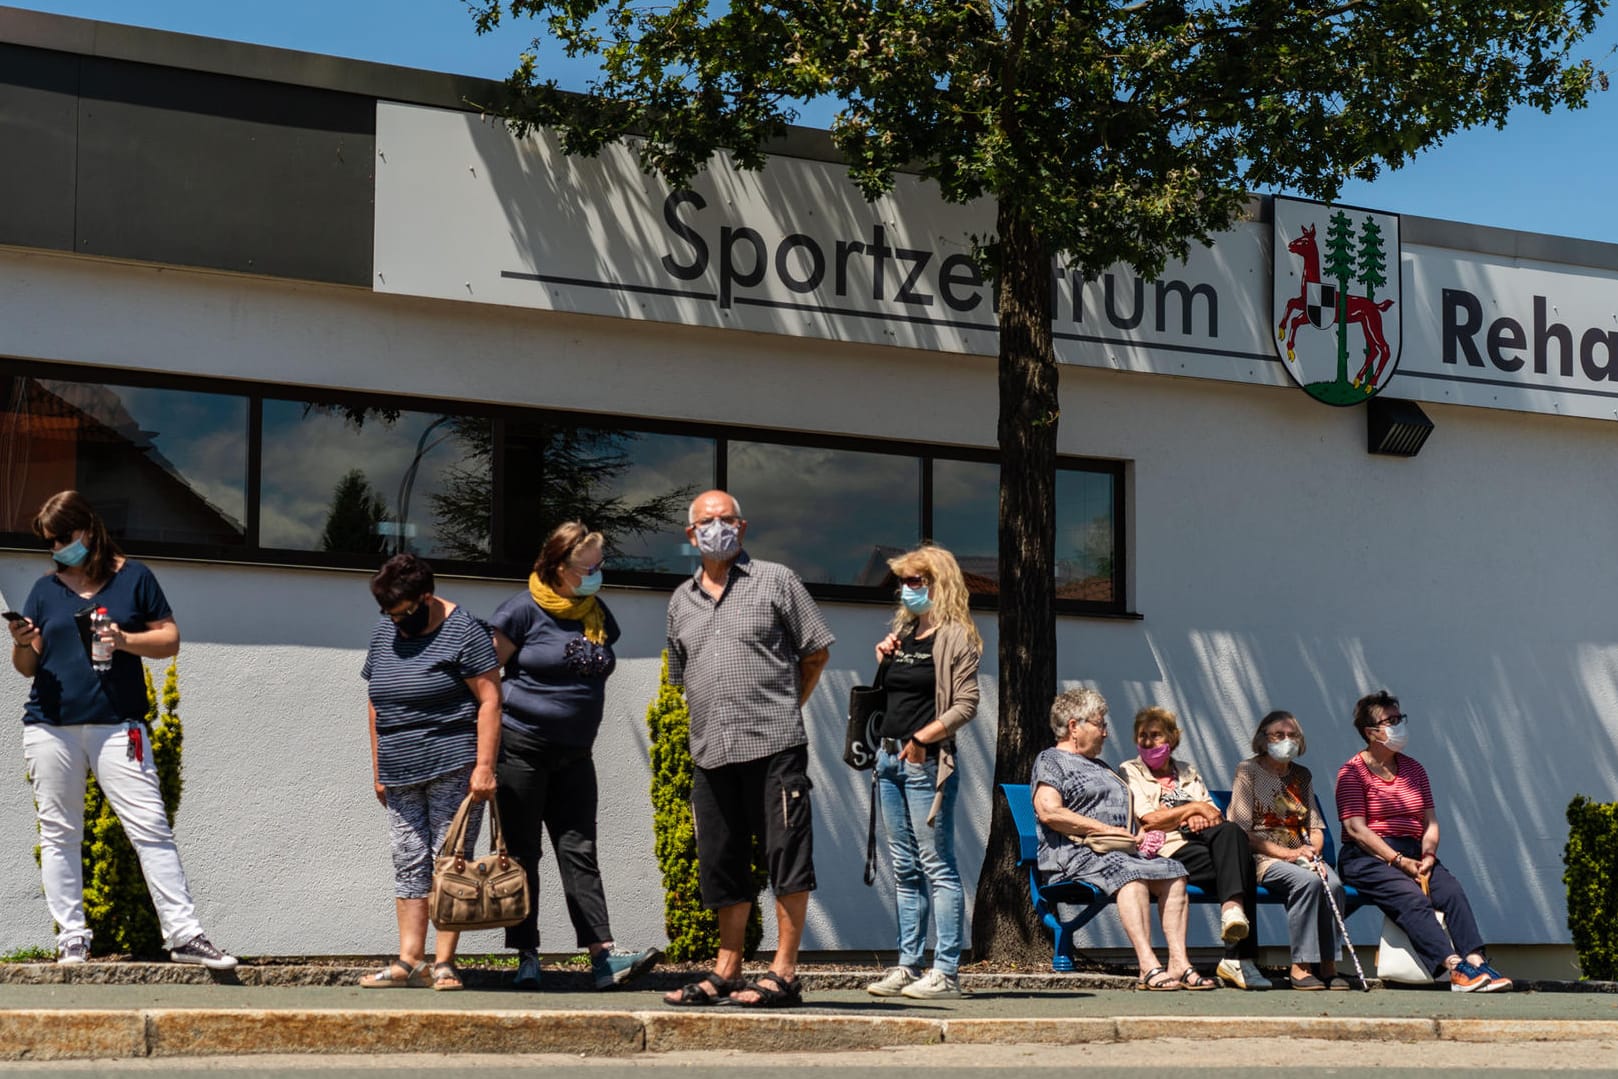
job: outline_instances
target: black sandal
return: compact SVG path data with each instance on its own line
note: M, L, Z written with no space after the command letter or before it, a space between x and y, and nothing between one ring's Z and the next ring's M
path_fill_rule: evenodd
M665 1003L674 1006L712 1006L727 1003L732 993L744 987L747 983L740 979L731 980L722 978L715 973L709 973L699 980L681 987L675 998L663 997ZM712 991L703 988L704 985L710 986Z
M803 1002L801 982L795 977L787 978L769 970L741 988L751 990L758 995L755 1001L745 1001L732 997L732 1003L739 1007L764 1008L780 1008L801 1006Z
M1180 979L1171 974L1164 967L1156 967L1138 977L1137 989L1157 992L1176 991L1184 989Z

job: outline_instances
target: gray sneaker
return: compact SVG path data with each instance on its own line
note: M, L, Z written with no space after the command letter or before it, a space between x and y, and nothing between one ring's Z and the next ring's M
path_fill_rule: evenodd
M641 951L630 951L617 949L595 955L591 960L591 967L595 988L601 991L625 984L649 970L663 957L661 951L654 948Z
M57 962L60 965L79 965L87 962L90 952L90 942L82 937L76 937L71 939L59 946Z
M900 991L902 996L914 999L935 999L958 998L962 996L959 980L957 976L943 973L935 968L929 970L919 979L907 985Z
M881 997L894 997L900 995L905 987L919 980L921 976L915 969L904 966L895 966L887 969L881 979L866 986L866 991L871 995Z
M539 990L541 981L541 970L539 956L536 950L523 949L518 952L519 962L513 984L518 990Z
M212 970L225 971L234 969L238 964L238 959L219 950L209 941L205 934L199 934L179 947L171 950L170 957L173 962L181 964L200 965Z

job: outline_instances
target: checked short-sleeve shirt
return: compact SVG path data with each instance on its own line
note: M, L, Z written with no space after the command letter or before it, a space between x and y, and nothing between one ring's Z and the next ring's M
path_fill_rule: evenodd
M797 575L781 564L751 559L743 552L732 565L724 592L716 601L700 585L700 570L670 597L667 628L669 681L684 688L690 715L690 749L695 765L709 769L762 758L808 742L799 701L799 661L833 643L835 638Z

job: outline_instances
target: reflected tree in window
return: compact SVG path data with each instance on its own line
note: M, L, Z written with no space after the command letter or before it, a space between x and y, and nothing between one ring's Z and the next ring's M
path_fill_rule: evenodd
M666 568L651 541L661 535L681 533L688 503L712 479L712 440L676 438L615 429L555 424L512 424L507 427L504 451L506 471L506 557L519 562L532 556L550 530L563 521L580 520L606 536L606 554L618 569L659 570ZM675 456L683 460L678 474L689 475L692 466L705 469L702 482L670 482L669 465Z
M369 483L363 470L356 468L345 474L334 489L331 507L320 541L320 549L335 552L377 554L385 553L389 544L377 526L388 518L386 500Z

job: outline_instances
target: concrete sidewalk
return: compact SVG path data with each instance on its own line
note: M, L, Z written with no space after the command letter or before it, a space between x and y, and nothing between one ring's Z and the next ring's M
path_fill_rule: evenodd
M870 997L859 988L878 973L805 973L807 1006L789 1011L760 1011L738 1007L676 1008L662 1005L658 993L681 976L661 972L645 987L598 993L582 989L583 976L546 972L547 989L523 994L505 987L510 973L468 970L470 989L455 993L414 990L367 991L352 985L360 969L247 965L230 977L167 964L114 963L69 967L18 965L0 968L0 1058L33 1060L224 1055L476 1052L556 1053L613 1056L720 1049L747 1052L844 1052L905 1045L1069 1045L1177 1038L1204 1039L1279 1037L1408 1043L1618 1040L1618 994L1599 992L1525 992L1479 996L1436 990L1384 989L1369 993L1136 992L1130 979L1085 975L965 975L969 996L957 1001L903 1002Z

